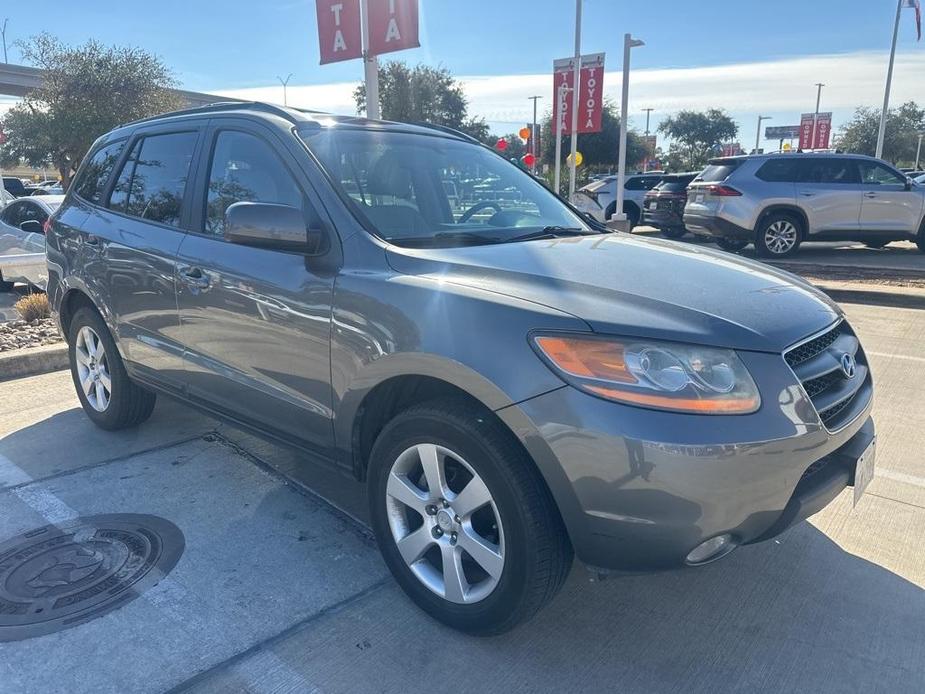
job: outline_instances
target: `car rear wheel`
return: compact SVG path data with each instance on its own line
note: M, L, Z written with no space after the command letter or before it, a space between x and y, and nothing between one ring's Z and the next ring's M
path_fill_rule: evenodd
M640 212L633 204L624 204L624 210L630 225L630 231L639 224L640 218ZM605 211L604 220L609 221L612 216L616 213L616 202L614 201L609 204Z
M105 323L97 312L85 306L76 312L70 324L68 334L70 368L77 395L86 414L96 425L104 429L113 430L134 426L146 420L152 413L157 397L130 380L114 342Z
M920 228L916 238L916 242L920 252L925 253L925 219L923 219L920 225Z
M465 401L448 399L415 406L398 415L380 432L370 456L368 484L371 524L388 567L403 590L421 609L445 624L468 633L483 635L502 633L531 617L557 593L571 568L572 551L559 514L544 482L520 446L492 415Z
M748 245L747 241L733 239L719 238L715 242L718 247L727 252L737 252L742 250Z
M679 239L685 236L687 232L686 228L682 227L666 227L661 229L662 235L670 239Z
M0 273L0 292L4 293L13 291L14 287L15 286L13 282L8 282L3 280L2 273Z
M781 258L792 256L797 252L801 242L802 232L800 222L792 216L784 213L771 213L760 223L756 237L755 246L758 254L764 257Z

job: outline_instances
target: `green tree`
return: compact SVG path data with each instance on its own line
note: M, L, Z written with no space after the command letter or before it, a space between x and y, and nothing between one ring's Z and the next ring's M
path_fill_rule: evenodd
M50 163L57 169L65 186L96 138L123 123L182 107L181 98L170 89L176 84L171 72L158 57L135 47L109 47L92 40L81 46L67 47L50 34L41 34L18 44L25 61L45 70L43 87L26 95L22 102L9 110L3 120L7 140L0 150L0 159L8 164L24 161L33 166L41 166Z
M919 133L925 130L925 109L921 108L912 100L888 111L884 141L883 158L893 163L910 165L914 163ZM840 129L837 139L837 145L839 149L849 152L873 156L875 154L881 110L867 107L861 107L856 110L853 119Z
M578 171L579 182L585 180L592 172L610 169L618 167L620 119L617 106L610 101L606 101L602 113L602 128L600 132L579 134L577 140L577 149L582 154L583 162ZM555 138L552 131L553 121L551 112L547 112L541 126L541 149L540 156L543 162L554 168L555 162ZM641 137L633 131L627 131L627 170L631 170L646 157L645 145ZM570 152L571 135L562 135L561 155L563 168ZM563 180L567 182L567 175L563 175Z
M682 164L682 169L695 170L703 167L711 155L713 148L722 143L733 140L738 132L738 126L730 116L720 109L711 109L703 112L685 110L667 118L659 125L658 130L673 140L672 150L676 150L677 157L672 157L670 152L668 158Z
M381 117L386 120L413 123L429 123L457 129L483 141L489 138L488 124L482 119L468 116L468 103L460 83L455 80L446 68L421 65L411 67L401 61L391 61L379 65L379 97ZM366 111L366 85L360 84L353 93L358 114Z

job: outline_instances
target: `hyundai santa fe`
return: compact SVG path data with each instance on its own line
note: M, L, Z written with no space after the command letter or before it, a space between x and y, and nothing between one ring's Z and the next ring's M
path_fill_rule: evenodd
M557 593L576 557L597 570L644 571L706 565L749 543L767 540L824 507L849 485L857 498L873 475L872 381L864 351L840 308L808 284L779 270L715 251L602 230L517 167L466 136L436 128L321 115L259 104L236 103L205 107L128 124L102 137L91 149L47 232L48 291L67 342L76 392L89 419L106 430L138 425L151 414L157 396L169 396L302 451L306 460L328 461L367 484L371 524L387 565L413 602L447 625L475 634L501 633L531 616ZM471 193L475 179L491 181L498 198Z

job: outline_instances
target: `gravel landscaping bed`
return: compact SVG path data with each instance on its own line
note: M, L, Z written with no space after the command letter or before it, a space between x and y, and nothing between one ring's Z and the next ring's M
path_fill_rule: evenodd
M49 318L28 322L21 320L17 320L0 324L0 353L17 349L42 346L61 342L62 338L59 334L54 320Z

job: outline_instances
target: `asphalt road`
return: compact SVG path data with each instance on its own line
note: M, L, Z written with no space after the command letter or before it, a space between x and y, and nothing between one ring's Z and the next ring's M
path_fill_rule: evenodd
M490 639L467 638L435 624L406 600L391 580L363 526L362 489L284 450L216 423L184 407L162 400L150 421L134 431L107 433L94 428L79 410L67 372L0 383L0 542L44 525L100 513L150 514L171 520L185 534L185 550L174 569L136 599L96 619L53 634L0 644L0 692L158 692L173 689L202 692L623 691L716 691L915 692L925 691L925 430L920 398L925 389L925 321L920 310L848 305L847 310L869 353L878 385L875 413L879 431L878 474L854 510L850 489L818 515L773 542L742 548L717 564L693 570L598 580L577 564L561 595L533 621L510 634Z

